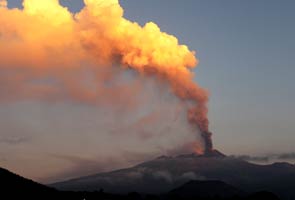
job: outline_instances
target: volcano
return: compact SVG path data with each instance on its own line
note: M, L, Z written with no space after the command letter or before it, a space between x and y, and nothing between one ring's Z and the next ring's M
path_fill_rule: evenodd
M135 191L141 193L158 194L168 192L192 180L206 181L217 180L241 189L246 192L250 193L264 190L273 192L283 198L295 198L295 192L292 187L295 185L295 166L287 163L276 163L268 165L261 165L255 164L239 159L226 156L217 150L213 150L203 155L191 154L187 154L175 156L161 156L153 160L139 164L133 167L109 172L101 173L89 176L52 184L51 186L61 190L88 191L94 191L102 188L108 192L124 194Z

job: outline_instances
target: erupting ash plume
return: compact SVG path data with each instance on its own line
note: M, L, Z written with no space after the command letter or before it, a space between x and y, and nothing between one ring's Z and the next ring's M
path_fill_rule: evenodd
M192 70L198 63L194 52L189 50L187 46L179 44L177 38L162 32L156 24L151 21L142 27L136 23L123 18L123 10L117 0L84 0L85 6L79 13L73 14L59 4L58 0L23 0L23 9L8 9L6 0L0 0L0 68L1 72L0 79L1 84L8 87L0 89L0 99L5 100L24 98L38 98L51 99L55 96L66 96L82 102L94 102L103 92L79 86L79 80L72 80L68 74L69 70L79 70L85 65L93 66L94 70L103 68L106 72L108 66L119 66L124 69L131 69L146 77L153 77L161 82L168 83L176 96L184 102L187 102L188 110L187 119L195 128L200 130L204 143L204 153L212 150L211 134L208 128L207 107L208 93L193 81L194 77ZM31 81L45 76L50 77L46 86ZM95 79L106 78L107 72L104 77L95 74Z

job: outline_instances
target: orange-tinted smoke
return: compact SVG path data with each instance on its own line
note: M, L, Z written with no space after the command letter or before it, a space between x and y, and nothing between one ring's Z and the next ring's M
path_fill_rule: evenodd
M169 84L176 95L181 99L190 103L191 107L188 111L188 120L200 130L205 144L205 151L212 150L211 134L208 129L207 107L208 95L206 91L198 86L193 80L194 76L192 70L197 64L195 53L189 50L187 46L179 44L177 38L162 32L155 23L149 22L143 27L134 22L128 20L123 17L123 10L118 0L84 0L85 6L80 12L74 15L59 4L58 0L23 0L24 10L8 9L6 0L0 0L0 68L29 68L36 71L40 74L51 70L64 71L62 70L82 67L78 63L87 62L94 63L97 67L114 65L119 62L122 67L133 69L145 76L153 76Z

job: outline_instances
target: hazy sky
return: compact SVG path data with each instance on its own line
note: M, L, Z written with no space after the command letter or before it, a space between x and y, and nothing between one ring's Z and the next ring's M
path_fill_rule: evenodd
M295 2L291 0L278 1L272 0L245 1L239 0L210 0L206 1L196 0L173 1L167 0L125 0L120 2L125 11L125 17L142 25L150 21L157 23L163 31L176 36L181 43L188 45L191 49L196 51L201 64L195 69L196 81L211 92L209 107L210 126L213 133L214 147L227 154L264 154L280 152L294 152L295 132L295 92L294 88L295 82L295 41L294 37L295 31L294 21L295 17ZM0 145L9 143L10 147L2 149L2 154L15 155L11 152L22 152L22 148L14 145L34 140L33 135L42 132L44 140L49 140L50 145L62 143L62 139L56 141L47 133L49 129L58 133L64 131L61 125L52 128L52 124L58 124L58 119L67 119L63 121L69 126L81 112L84 117L83 124L76 124L65 132L75 132L71 139L76 139L81 147L85 146L85 153L76 152L77 156L94 155L95 140L81 139L77 133L90 129L84 136L92 137L92 130L100 128L98 123L87 120L98 115L90 108L76 108L72 105L44 106L30 102L24 102L11 105L0 105L0 118L3 125L10 126L9 131L16 132L36 131L21 137L3 137ZM63 152L63 156L54 152L53 159L71 161L78 165L83 163L88 166L91 173L96 162L92 160L80 160L76 158L67 156L74 152ZM72 11L77 11L84 5L78 0L63 0L62 3L69 6ZM8 163L16 165L21 160L27 161L36 159L32 148L32 155L26 155L28 159L24 159L21 155ZM52 120L61 110L65 111L64 116L57 117L55 122L47 122L48 119ZM9 0L9 7L19 6L21 1ZM0 162L6 163L7 157L0 157ZM116 166L113 160L107 160L107 164L112 163ZM58 170L54 168L54 173L58 178ZM40 180L46 177L32 177ZM41 112L50 109L45 115ZM26 163L24 169L31 167ZM59 134L58 138L67 138ZM103 147L98 147L99 151L103 151ZM30 117L25 114L30 112ZM19 110L23 111L16 115ZM49 146L44 149L53 148ZM72 176L70 171L68 177Z

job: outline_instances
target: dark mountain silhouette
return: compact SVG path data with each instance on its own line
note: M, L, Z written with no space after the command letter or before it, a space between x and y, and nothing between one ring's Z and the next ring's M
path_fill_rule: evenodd
M295 198L295 192L294 188L295 182L295 166L287 163L277 163L269 165L259 165L231 157L227 157L218 151L214 151L208 155L200 155L192 154L176 156L177 157L162 156L150 161L142 163L133 167L94 175L70 180L68 181L52 184L51 186L62 190L87 191L97 190L99 188L104 188L106 192L125 194L134 191L145 193L155 194L166 193L172 190L191 180L219 180L238 188L248 193L252 193L263 190L269 191L273 192L281 197L290 199Z
M85 192L59 191L24 178L10 172L4 169L0 168L0 195L1 199L10 199L51 200L67 199L76 200L80 200L84 199L91 200L163 200L175 200L196 199L193 197L198 197L199 200L214 200L218 199L229 200L235 199L236 200L252 200L260 199L277 200L278 198L273 194L269 192L258 192L247 197L243 196L244 193L232 186L220 181L191 181L177 188L166 194L156 195L149 195L132 192L125 195L121 195L106 193L101 189L99 191Z
M267 191L259 191L261 192L257 192L248 196L247 199L256 200L279 200L279 197L272 193Z
M189 181L189 182L173 190L168 194L171 194L176 195L182 198L207 198L209 197L214 198L212 197L228 198L237 196L242 197L246 195L246 193L239 189L221 181Z
M0 180L1 190L0 194L2 197L6 196L10 198L8 199L13 199L18 196L31 198L35 198L35 199L48 196L49 197L53 197L54 193L56 193L56 190L32 181L19 176L6 170L2 168L0 168Z
M81 200L85 199L89 200L94 199L96 200L101 199L117 200L121 199L125 199L123 196L108 194L102 191L92 192L81 192L59 191L57 190L22 177L0 167L0 199L19 199L42 200L57 200L61 199L63 200L67 199L76 200Z

